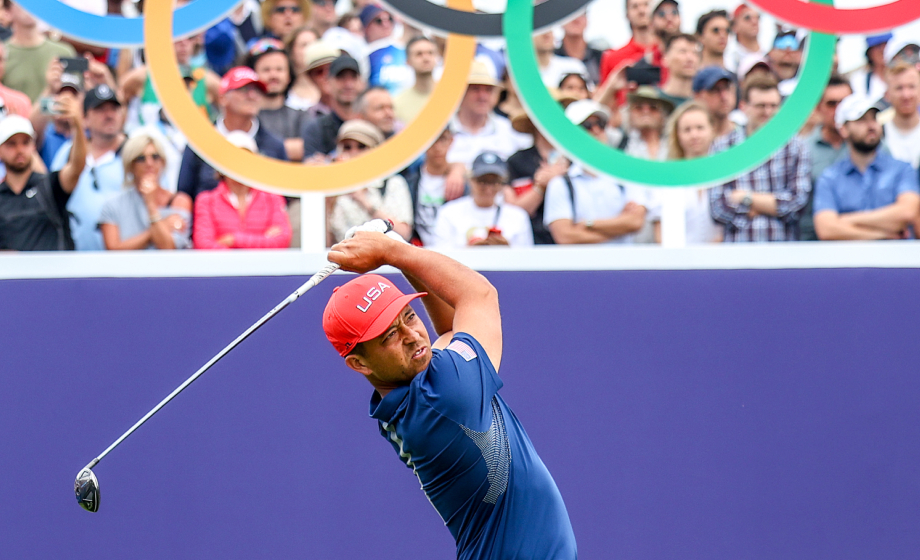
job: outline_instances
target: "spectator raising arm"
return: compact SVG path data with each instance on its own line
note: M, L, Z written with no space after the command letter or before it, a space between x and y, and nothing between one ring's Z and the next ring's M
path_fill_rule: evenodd
M83 119L83 107L71 96L62 96L57 102L60 108L62 115L66 117L71 124L73 132L73 144L68 162L61 169L59 177L62 189L66 192L72 193L86 165L87 147Z

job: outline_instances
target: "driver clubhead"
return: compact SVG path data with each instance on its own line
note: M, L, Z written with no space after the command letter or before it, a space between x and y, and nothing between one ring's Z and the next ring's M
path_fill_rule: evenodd
M76 478L74 487L77 501L81 507L91 512L97 512L99 508L99 489L98 480L90 468L85 468L80 471Z

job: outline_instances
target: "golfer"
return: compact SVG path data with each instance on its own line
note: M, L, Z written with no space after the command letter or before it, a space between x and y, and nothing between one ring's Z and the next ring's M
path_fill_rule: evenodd
M497 373L502 357L502 332L497 291L482 275L445 256L398 241L384 234L358 231L354 237L332 246L328 258L346 270L364 274L334 291L323 314L323 327L327 336L348 367L365 376L374 388L369 414L378 421L380 432L393 446L401 460L416 473L427 496L456 540L458 559L483 560L574 560L577 556L573 530L559 490L517 418L498 393L503 384ZM404 295L387 278L366 273L385 265L397 267L420 293ZM425 326L409 302L421 297L439 338L433 345Z

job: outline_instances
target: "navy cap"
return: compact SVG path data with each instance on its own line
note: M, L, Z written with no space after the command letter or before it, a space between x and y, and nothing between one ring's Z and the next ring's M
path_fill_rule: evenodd
M379 14L386 11L378 5L374 4L367 4L361 11L358 16L364 27L368 27L372 20Z
M472 163L472 176L477 178L485 175L492 174L500 176L503 180L507 181L509 174L507 164L496 152L487 151L479 154Z
M694 77L692 83L692 89L694 93L711 90L720 80L727 80L734 83L735 79L735 75L723 68L718 66L709 66L700 70Z
M360 75L360 72L358 62L352 57L348 55L341 55L330 64L329 75L333 77L337 77L342 72L346 70L351 70Z
M119 106L122 105L113 90L105 84L102 84L88 91L84 99L84 112L98 107L107 102L112 102Z

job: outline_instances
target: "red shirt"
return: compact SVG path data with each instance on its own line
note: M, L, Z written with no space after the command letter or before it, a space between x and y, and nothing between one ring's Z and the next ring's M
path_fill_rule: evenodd
M610 73L625 65L630 65L645 57L647 52L652 54L650 62L654 65L661 67L661 83L667 82L667 69L663 67L662 54L657 44L639 44L633 36L628 43L619 49L610 49L604 52L601 59L600 68L601 84L605 81ZM620 107L626 102L626 91L620 91L617 95L617 102Z
M32 105L28 96L19 91L0 85L0 95L9 113L29 118L32 111Z
M255 189L250 190L249 202L243 218L231 202L229 189L222 180L215 189L198 194L194 207L193 240L195 249L227 249L225 245L217 243L217 239L229 234L234 238L232 248L289 248L292 232L283 197ZM277 227L281 234L266 238L265 232L272 227Z

